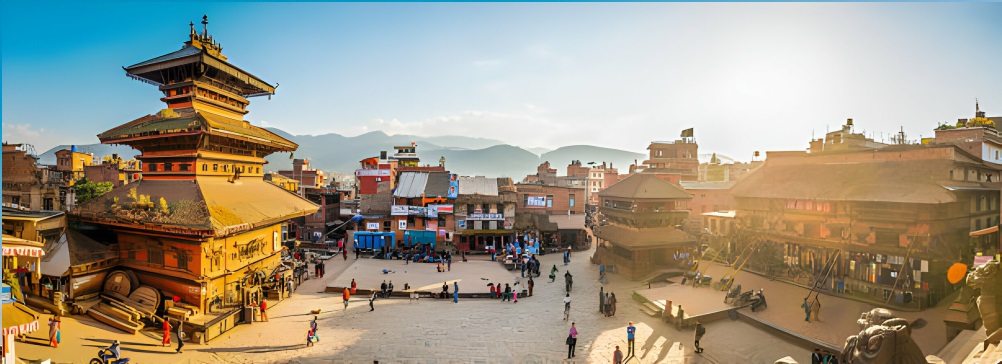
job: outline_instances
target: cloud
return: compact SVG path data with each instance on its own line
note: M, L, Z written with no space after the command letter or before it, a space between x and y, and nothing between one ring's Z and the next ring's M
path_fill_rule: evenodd
M47 133L45 128L34 129L31 124L2 123L2 130L4 142L31 144L39 151L44 151L56 145L55 140L58 140L51 133Z

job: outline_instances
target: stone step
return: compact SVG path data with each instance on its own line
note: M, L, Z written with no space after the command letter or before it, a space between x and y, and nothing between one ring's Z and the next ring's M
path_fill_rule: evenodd
M656 317L661 317L661 309L657 306L649 302L644 302L640 307L641 311L651 316Z

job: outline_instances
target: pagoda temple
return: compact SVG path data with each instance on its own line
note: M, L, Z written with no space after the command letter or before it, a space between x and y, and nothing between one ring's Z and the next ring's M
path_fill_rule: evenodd
M243 120L250 97L274 94L276 87L233 65L221 53L222 47L207 31L207 18L203 17L203 30L199 34L192 23L188 39L180 50L123 68L129 77L157 86L167 107L155 114L141 117L99 134L102 143L128 145L140 151L143 175L141 181L117 188L80 206L73 214L79 229L95 239L109 244L119 255L118 269L139 280L133 286L150 286L168 300L173 297L180 307L190 307L189 324L198 327L216 326L223 316L231 319L217 326L230 327L243 306L256 303L271 290L284 290L273 278L285 270L281 262L283 223L291 219L315 213L319 206L263 180L264 157L277 152L294 152L297 144ZM110 284L106 280L103 289L107 291Z

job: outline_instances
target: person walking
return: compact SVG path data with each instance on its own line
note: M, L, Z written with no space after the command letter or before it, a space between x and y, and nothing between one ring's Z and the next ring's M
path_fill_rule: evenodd
M705 333L705 329L702 324L697 321L695 323L695 328L694 345L696 353L702 353L703 349L700 346L700 340Z
M310 321L310 329L313 333L315 335L317 331L318 327L318 322L317 324L318 316L315 316L313 320Z
M569 271L570 270L566 270L564 275L565 279L566 291L570 292L572 288L572 276Z
M807 301L807 298L805 297L801 306L804 310L805 314L805 320L806 322L810 322L811 308Z
M268 316L266 312L267 307L267 303L266 299L263 298L260 304L261 317L261 321L267 322L268 320Z
M353 278L351 282L351 286L350 293L352 294L356 294L357 292L357 284L354 278Z
M576 346L576 344L578 333L574 321L572 323L567 341L568 349L568 359L569 359L575 356L574 350Z
M571 298L569 297L569 293L567 293L563 301L565 306L564 309L564 315L563 320L566 321L569 319L570 310Z
M530 277L527 283L528 291L528 296L532 296L533 294L534 282L530 273Z
M348 260L347 259L347 255L348 257L347 251L346 249L342 249L342 253L344 261Z
M179 321L176 327L176 334L178 338L178 346L176 350L177 353L181 353L183 349L184 343L184 339L183 322Z
M372 292L372 294L369 300L370 312L374 311L374 301L376 298L377 297L376 292Z
M506 282L505 287L504 293L503 295L502 302L506 300L510 301L511 299L512 290L509 284L507 283Z
M459 290L458 285L458 281L454 282L454 290L453 295L454 303L458 303L458 296Z
M619 346L617 345L613 354L613 363L616 364L622 364L624 359L622 351L621 351Z
M386 296L387 288L388 288L386 280L385 280L381 283L380 288L380 293L381 297L385 297Z
M343 292L343 301L345 311L347 309L350 297L350 293L348 288L345 288Z
M53 348L57 348L60 341L61 320L59 314L55 314L49 321L49 343Z
M165 316L163 326L162 325L163 331L162 346L167 347L171 346L171 331L172 327L167 316Z
M612 298L611 293L605 293L605 295L603 298L603 307L604 317L608 317L612 316Z
M392 292L394 291L394 284L393 286L392 280L390 280L387 286L387 290L386 297L388 298L392 296Z
M634 351L635 339L635 335L636 329L630 321L627 327L627 337L628 345L627 358L631 358L635 355Z
M604 287L600 287L600 294L599 292L600 299L599 312L607 316L605 308L606 302L606 296L604 292Z
M452 255L450 252L447 256L447 267L448 271L451 271Z
M550 284L554 282L556 277L556 273L558 270L555 264L554 264L549 275L550 280Z

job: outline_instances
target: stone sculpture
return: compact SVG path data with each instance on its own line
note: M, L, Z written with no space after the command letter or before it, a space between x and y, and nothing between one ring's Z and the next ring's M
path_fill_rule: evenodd
M857 335L853 335L846 339L840 358L840 363L853 364L925 364L929 363L919 347L911 336L911 325L907 320L899 318L892 318L866 327ZM876 319L885 312L873 312L881 309L876 309L870 312L868 320Z
M999 296L1002 292L1002 277L999 276L999 261L994 260L976 268L967 275L967 283L970 287L981 290L980 295L977 300L977 304L987 336L986 345L991 344L998 344L1002 338L1002 319L999 315L1002 311L1002 300Z

